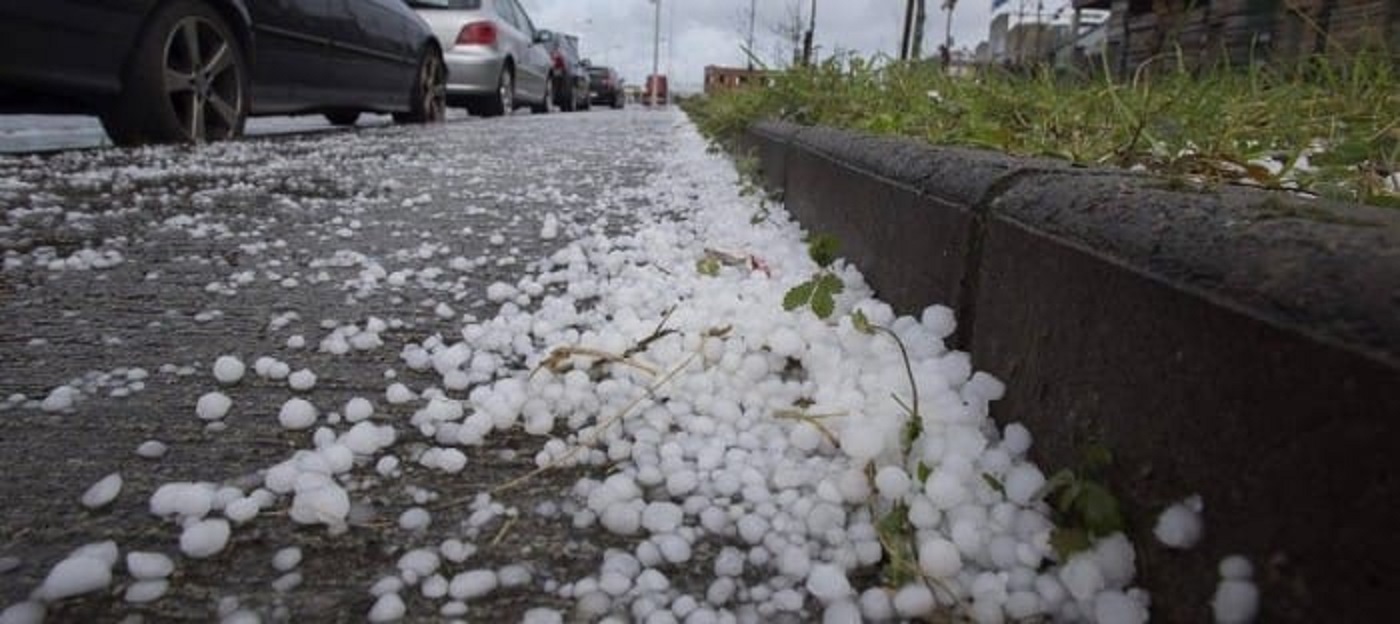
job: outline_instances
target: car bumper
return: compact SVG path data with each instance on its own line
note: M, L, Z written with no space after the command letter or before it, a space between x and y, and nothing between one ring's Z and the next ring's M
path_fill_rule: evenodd
M488 50L477 50L456 48L443 55L448 71L447 91L449 96L493 95L497 89L501 72L505 59L504 55Z

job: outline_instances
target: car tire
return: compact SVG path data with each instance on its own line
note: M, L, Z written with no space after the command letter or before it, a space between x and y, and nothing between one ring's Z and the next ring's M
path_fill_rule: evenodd
M243 133L250 106L248 60L241 42L223 17L206 3L195 0L176 0L158 9L147 22L126 64L121 91L98 116L114 143L125 146L153 143L197 143L235 138Z
M409 97L409 111L392 114L396 123L435 123L443 121L446 116L446 71L441 52L431 44L424 50Z
M514 111L514 99L515 89L513 67L508 64L503 67L498 80L497 90L495 94L479 98L474 98L468 105L468 109L471 114L483 117L496 117L509 114Z
M531 112L534 114L548 114L551 110L554 96L553 89L553 78L545 80L545 92L542 99L539 104L531 105Z
M570 80L570 85L565 88L565 93L561 94L563 105L560 107L563 112L575 112L578 108L575 92L575 90Z
M347 127L355 125L361 115L360 111L350 111L335 111L329 112L324 115L328 122L336 126Z

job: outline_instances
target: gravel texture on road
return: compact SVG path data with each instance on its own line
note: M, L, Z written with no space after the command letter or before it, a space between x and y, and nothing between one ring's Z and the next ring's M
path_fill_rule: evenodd
M0 554L18 565L0 574L0 604L22 601L64 555L81 544L110 539L128 550L174 551L178 528L149 514L147 500L160 483L185 481L257 486L260 472L310 444L311 432L285 432L276 418L283 401L302 396L329 412L357 395L375 403L377 420L407 420L416 407L385 402L386 375L419 390L437 380L406 368L398 356L407 339L458 334L464 317L490 318L499 304L486 298L488 284L516 281L530 264L577 235L626 227L628 207L649 200L636 194L667 147L675 117L637 112L461 121L432 127L391 127L315 136L261 139L191 148L107 149L0 159L0 247L6 259L0 278L0 457L6 458L0 496ZM473 512L468 506L439 504L471 496L530 469L543 440L520 435L496 436L461 475L443 474L403 461L421 500L415 502L397 482L364 483L350 533L336 537L284 521L255 522L234 531L230 546L215 560L179 566L167 596L144 606L122 602L124 585L49 607L54 621L114 621L126 618L209 620L231 603L279 620L361 620L374 600L367 588L394 567L406 543L436 544ZM536 481L498 501L520 515L504 532L502 520L490 524L473 566L524 562L539 581L591 572L608 540L600 531L580 532L535 513L539 503L557 499L573 480L563 473ZM381 347L334 356L317 348L338 327L374 319L385 321ZM316 375L315 387L303 393L252 371L258 357L271 357ZM278 592L272 555L287 545L303 549L302 586ZM114 471L125 477L121 495L109 506L92 512L78 502L88 486ZM522 590L500 592L472 606L472 619L519 613ZM229 415L211 424L196 416L196 400L216 389L233 399ZM249 369L239 384L220 388L210 372L217 357L238 355ZM432 525L415 536L397 528L400 513L414 506L432 510ZM56 387L76 389L68 409L44 410L40 404ZM156 461L137 456L136 448L155 439L170 449ZM557 220L558 238L544 239L546 220Z

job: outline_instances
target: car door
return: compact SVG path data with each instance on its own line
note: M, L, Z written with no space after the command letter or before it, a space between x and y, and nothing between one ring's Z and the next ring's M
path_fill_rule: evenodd
M324 66L330 43L330 37L323 23L327 0L260 0L247 3L254 25L256 46L252 76L252 96L254 113L289 112L302 107L308 93L324 87Z
M549 55L544 44L535 42L536 30L528 16L516 0L498 0L497 4L503 14L510 13L509 18L515 29L512 45L517 66L516 73L517 88L526 99L532 101L541 101L544 97L550 62Z
M333 91L339 103L358 104L380 108L401 108L406 102L414 80L417 64L413 16L400 0L329 0L336 13L333 46L338 66L332 72L337 76Z

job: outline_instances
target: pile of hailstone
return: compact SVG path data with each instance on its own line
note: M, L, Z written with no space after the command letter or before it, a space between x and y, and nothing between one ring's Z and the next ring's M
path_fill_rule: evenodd
M1049 507L1038 498L1047 479L1025 456L1033 438L1022 425L997 429L988 412L1004 386L944 344L956 326L950 309L932 306L917 317L898 317L872 294L854 268L837 264L845 289L830 320L783 308L783 294L814 271L796 225L779 213L753 226L753 206L733 201L706 203L696 197L732 197L735 179L724 160L705 157L658 183L659 205L695 209L694 220L644 219L634 236L582 238L553 255L530 283L554 288L532 312L507 302L495 319L466 326L458 344L435 338L403 351L411 368L441 373L445 386L476 362L526 357L529 371L473 388L464 411L414 419L420 433L444 445L481 446L494 432L517 427L544 436L564 424L570 434L551 439L535 459L540 468L611 464L610 476L582 479L573 487L572 524L597 527L637 541L631 552L610 552L598 573L557 587L581 617L705 623L820 612L827 621L892 620L952 613L983 622L1031 619L1127 623L1147 620L1148 594L1132 587L1136 555L1127 539L1116 533L1066 561L1055 561ZM905 505L920 578L899 587L856 586L854 573L877 569L884 557L876 524L896 505ZM674 587L666 573L689 565L700 542L723 544L704 592L691 596ZM712 245L763 256L751 265L701 273L696 264ZM856 310L901 337L917 389L917 406L899 349L889 337L858 332L849 315ZM905 449L909 415L892 396L918 409L923 432ZM681 140L698 153L700 137L683 130ZM1006 485L994 490L986 476Z

